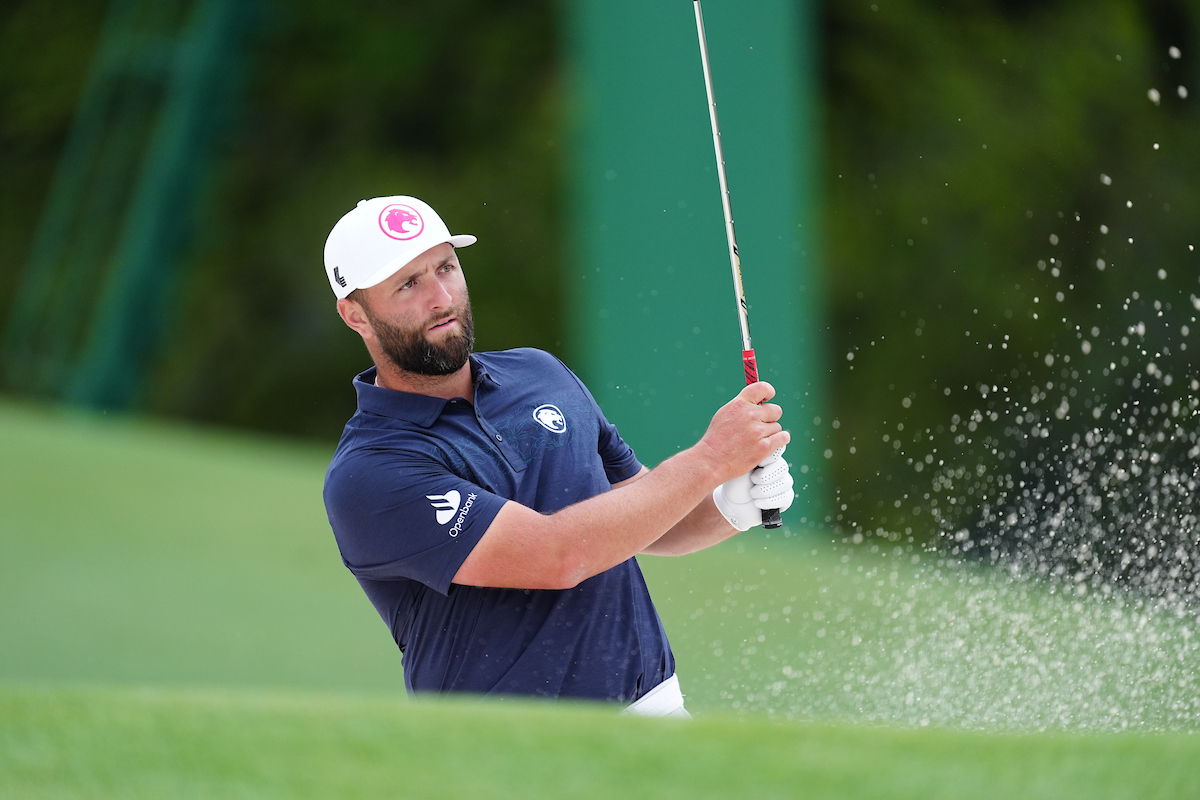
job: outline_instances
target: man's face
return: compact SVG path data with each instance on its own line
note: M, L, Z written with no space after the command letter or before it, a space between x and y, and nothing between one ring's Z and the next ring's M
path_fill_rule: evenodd
M374 332L382 355L404 372L430 376L444 376L458 371L466 363L474 344L473 321L468 291L454 250L448 243L427 251L383 283L368 290L367 299L361 306Z

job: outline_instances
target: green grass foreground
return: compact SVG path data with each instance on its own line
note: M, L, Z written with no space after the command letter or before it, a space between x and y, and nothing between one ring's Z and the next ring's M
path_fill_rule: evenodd
M407 702L394 699L307 694L8 687L0 690L0 796L18 798L355 798L359 797L494 798L620 797L625 798L931 798L1183 798L1200 796L1200 738L1188 735L1135 736L993 735L776 722L763 718L713 716L688 722L622 718L605 708L466 702Z

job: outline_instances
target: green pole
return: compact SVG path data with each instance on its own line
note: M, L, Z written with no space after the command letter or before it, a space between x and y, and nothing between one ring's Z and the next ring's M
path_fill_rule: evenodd
M139 393L143 371L168 320L173 284L202 185L217 120L230 98L234 57L250 4L236 0L196 0L174 53L174 66L164 102L140 175L82 353L78 369L68 390L69 401L97 408L127 408Z
M654 464L701 436L712 413L743 386L740 338L692 3L621 0L569 0L566 17L571 99L572 162L570 168L571 247L566 281L573 313L570 340L574 361L608 415L646 463ZM708 0L703 8L753 339L762 377L775 385L793 441L788 454L798 484L798 501L783 519L792 528L823 521L827 505L824 482L827 366L817 223L814 10L808 2Z

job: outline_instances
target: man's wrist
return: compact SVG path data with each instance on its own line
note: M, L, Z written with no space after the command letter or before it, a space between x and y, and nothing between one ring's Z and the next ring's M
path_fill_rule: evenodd
M726 478L726 459L702 438L698 443L677 455L687 458L694 467L698 482L708 488L719 486Z

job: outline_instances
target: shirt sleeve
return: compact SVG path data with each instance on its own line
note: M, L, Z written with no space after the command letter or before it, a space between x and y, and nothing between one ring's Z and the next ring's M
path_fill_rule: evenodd
M609 484L615 484L632 477L641 471L642 465L633 450L621 437L615 425L609 422L597 406L598 421L600 426L598 441L598 451L601 457Z
M615 484L632 477L641 471L642 465L632 448L622 439L616 426L607 420L603 412L586 386L566 365L558 362L577 384L592 406L599 426L597 451L601 458L609 484Z
M324 497L329 520L346 566L358 577L379 580L405 578L421 582L445 596L456 573L507 501L460 477L427 456L377 451L360 451L332 464L326 477Z

